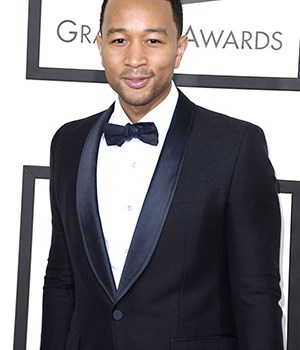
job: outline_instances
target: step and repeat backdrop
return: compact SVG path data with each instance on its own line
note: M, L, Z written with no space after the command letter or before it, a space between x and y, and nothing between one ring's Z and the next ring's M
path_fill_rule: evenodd
M295 148L286 146L298 133L296 119L299 115L300 82L299 67L299 4L293 0L278 1L264 0L184 0L184 34L188 34L189 44L186 54L174 77L175 82L198 104L251 121L262 126L266 133L271 157L276 170L279 169L280 195L283 218L281 255L283 326L286 350L300 350L300 179L295 171L298 152ZM97 106L105 109L114 96L107 84L95 42L99 29L99 15L102 2L93 0L29 0L26 74L27 83L39 84L39 90L47 92L47 84L55 84L59 90L62 84L82 84L82 105L91 103L85 92L87 86L94 85L93 89L101 86L102 100ZM42 287L51 235L51 223L48 190L49 164L30 164L30 153L22 170L22 188L20 237L15 321L14 326L14 350L38 350L39 344L41 317ZM292 122L292 131L278 139L283 124ZM288 101L286 106L266 106L274 98ZM49 95L49 104L64 103L72 106L70 99L55 101ZM59 128L59 121L56 117L55 124ZM232 100L226 104L226 96ZM267 116L260 119L262 112ZM288 114L282 116L282 110Z
M296 3L266 0L262 1L255 0L251 1L230 0L192 1L183 1L185 19L184 32L189 38L189 46L176 76L177 84L183 86L203 87L296 90L300 90L299 69L299 31L296 30L299 20ZM60 0L31 0L30 22L29 29L27 78L32 79L49 79L94 82L106 82L103 70L99 69L99 56L94 48L95 38L99 30L99 13L102 1L86 0L83 6L81 1Z

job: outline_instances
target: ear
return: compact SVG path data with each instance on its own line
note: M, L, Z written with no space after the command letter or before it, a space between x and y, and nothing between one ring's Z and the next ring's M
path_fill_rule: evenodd
M102 50L102 37L99 33L96 38L98 49L101 56Z
M178 68L180 65L181 60L187 47L188 43L188 38L185 34L184 36L181 36L178 40L177 52L175 62L175 68Z
M102 52L102 37L99 33L96 38L97 44L98 49L101 57L102 66L104 67Z

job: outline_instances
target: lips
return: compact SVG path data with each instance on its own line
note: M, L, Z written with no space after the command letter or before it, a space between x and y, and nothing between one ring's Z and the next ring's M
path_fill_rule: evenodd
M146 86L148 83L150 79L150 77L124 77L124 82L131 88L136 89L140 89Z

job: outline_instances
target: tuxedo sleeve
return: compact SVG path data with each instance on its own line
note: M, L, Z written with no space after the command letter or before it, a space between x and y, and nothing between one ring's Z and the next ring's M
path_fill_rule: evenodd
M282 314L278 303L281 296L279 284L280 279L279 272L279 259L281 223L276 180L273 168L269 160L264 134L258 127L250 125L244 135L237 157L231 185L227 213L227 237L231 295L237 332L238 350L283 350L281 320Z
M72 315L74 304L74 285L69 253L62 221L57 203L55 187L56 180L55 169L55 143L56 137L54 137L51 147L50 168L50 196L52 215L52 239L45 279L44 284L43 307L41 345L40 350L64 350L65 348L70 326L70 320Z

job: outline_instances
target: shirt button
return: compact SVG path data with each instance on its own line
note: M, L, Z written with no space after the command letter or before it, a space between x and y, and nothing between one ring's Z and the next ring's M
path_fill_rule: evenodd
M128 211L132 211L132 209L133 209L131 205L128 205L127 208Z
M137 165L137 163L135 162L134 163L133 161L132 166L134 169Z
M113 312L113 316L114 320L119 321L123 318L123 314L120 310L116 310Z

